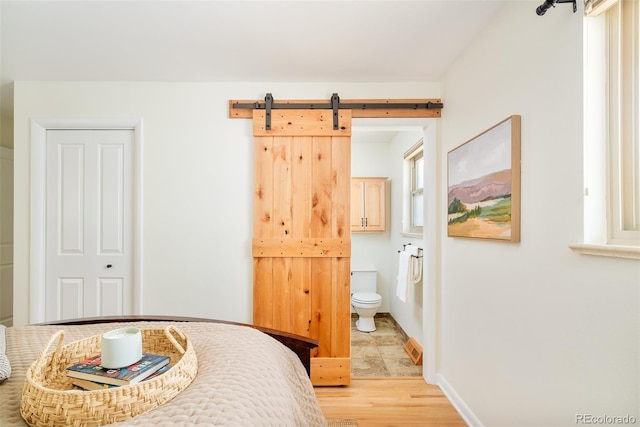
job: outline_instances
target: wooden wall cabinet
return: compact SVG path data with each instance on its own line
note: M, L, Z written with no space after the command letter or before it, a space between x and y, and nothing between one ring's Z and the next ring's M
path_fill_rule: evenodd
M385 193L387 178L383 177L353 177L351 180L351 216L350 223L352 232L380 232L385 231L386 220L385 215L386 210Z

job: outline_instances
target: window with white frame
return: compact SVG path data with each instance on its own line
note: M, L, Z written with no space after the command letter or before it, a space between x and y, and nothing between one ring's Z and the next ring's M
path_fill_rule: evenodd
M625 246L624 253L633 258L640 258L640 149L638 124L640 116L639 100L640 80L639 64L640 54L640 35L639 29L640 13L639 0L587 0L585 6L585 41L584 45L585 71L584 75L585 99L585 244L604 246ZM614 253L586 251L587 253L619 256Z
M611 162L610 185L611 191L610 224L609 239L611 243L640 243L640 185L639 172L640 154L638 134L638 121L640 113L638 106L640 76L638 68L640 45L638 26L639 9L637 0L620 0L607 11L607 31L609 38L609 150Z
M410 148L404 155L405 163L409 172L407 177L409 185L404 186L407 190L408 210L407 208L408 215L405 216L408 225L403 231L414 234L422 234L423 230L424 214L424 170L423 141L421 140Z

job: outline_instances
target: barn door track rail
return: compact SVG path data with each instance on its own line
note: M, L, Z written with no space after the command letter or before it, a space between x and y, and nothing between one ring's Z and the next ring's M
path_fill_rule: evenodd
M401 118L434 117L440 117L443 105L440 99L401 99L341 100L338 94L334 93L329 101L323 100L306 101L302 100L287 100L276 102L271 93L267 93L263 101L247 101L233 100L229 101L229 118L251 118L254 110L265 110L265 130L271 130L271 118L273 110L315 110L320 109L333 110L333 130L339 130L339 109L349 109L353 118L382 118L386 117Z

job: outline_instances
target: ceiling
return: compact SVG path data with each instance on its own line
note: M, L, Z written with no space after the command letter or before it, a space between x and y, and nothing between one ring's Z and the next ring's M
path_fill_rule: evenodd
M124 1L120 0L42 1L0 0L1 83L22 80L101 81L190 81L374 82L439 81L459 54L487 24L505 1L473 0L418 1L306 0L287 1L277 0Z
M10 82L19 80L64 81L296 82L439 82L455 59L488 23L504 2L487 0L402 1L398 0L294 0L229 1L221 0L178 1L82 0L65 1L0 0L0 82L2 111L12 117L13 97ZM388 128L383 132L362 134L363 140L370 141L392 138L397 130Z

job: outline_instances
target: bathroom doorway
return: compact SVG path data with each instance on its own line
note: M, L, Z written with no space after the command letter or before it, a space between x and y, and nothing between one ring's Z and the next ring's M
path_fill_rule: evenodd
M402 234L402 214L404 183L404 152L425 136L425 125L435 119L354 119L352 137L352 177L387 177L386 200L386 226L384 232L352 232L351 270L377 270L377 291L382 297L382 303L375 318L377 331L370 333L359 332L354 326L351 330L351 350L352 376L423 376L422 366L415 366L403 348L409 337L414 336L419 342L423 342L424 323L422 310L424 306L422 291L419 296L420 301L408 301L405 306L395 296L398 268L398 251L407 243L422 245L424 239ZM352 327L357 316L352 313Z

